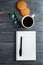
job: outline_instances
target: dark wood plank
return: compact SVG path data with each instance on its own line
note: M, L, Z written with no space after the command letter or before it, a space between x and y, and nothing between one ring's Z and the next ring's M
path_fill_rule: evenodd
M22 27L21 28L19 27L20 28L15 27L15 29L13 25L5 24L0 25L0 32L7 32L18 31L16 30L23 31L21 30L26 31L43 31L43 22L35 22L34 26L28 29L26 29Z
M0 32L0 42L15 42L16 34L16 32ZM38 43L43 42L43 32L39 31L39 33L37 30L36 35L36 39Z
M35 16L35 24L32 28L28 29L21 28L17 29L16 27L15 30L12 24L11 25L11 20L9 18L8 13L4 14L1 15L0 13L0 65L4 65L2 64L6 65L4 64L9 65L43 65L43 0L39 1L41 0L26 0L27 3L29 8L31 9L31 16L34 12ZM16 31L18 30L22 31L21 30L25 31L23 30L30 31L34 31L35 30L37 35L36 36L36 43L37 41L36 45L37 47L36 46L37 54L37 60L34 62L30 61L32 62L26 61L28 62L16 62L15 60L16 54L15 56L16 48L15 37L15 31ZM16 15L19 20L21 20L22 17L19 12L16 8L15 6L17 1L19 0L7 1L3 0L5 1L0 0L0 12L2 8L3 11L8 11L12 10L15 11ZM1 23L4 23L4 21L8 21L9 22L8 25L4 25ZM14 32L12 32L13 30Z
M13 46L10 45L6 46L8 45L4 46L1 46L0 49L0 56L1 60L0 58L0 63L11 63L16 62L17 65L18 63L14 60L15 58L15 51L14 53L15 49L13 44ZM41 53L42 52L37 52L37 60L34 62L33 63L43 63L43 52ZM28 60L27 62L20 62L21 65L23 63L26 64L24 63L29 64ZM29 62L31 63L33 62ZM10 42L10 44L11 44L11 43ZM4 58L5 58L5 59L4 60Z

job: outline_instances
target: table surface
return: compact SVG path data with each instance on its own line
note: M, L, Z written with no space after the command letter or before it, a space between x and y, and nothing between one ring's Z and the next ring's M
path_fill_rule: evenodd
M2 64L6 65L4 64L9 65L14 65L12 64L17 65L23 65L21 64L26 65L43 65L43 0L26 0L27 3L29 8L30 8L31 12L31 16L33 14L35 14L35 23L33 27L29 29L19 28L14 28L12 24L11 25L11 20L9 18L7 13L5 14L0 14L0 65ZM18 62L15 60L16 56L16 40L15 42L16 38L16 31L18 30L22 31L20 30L27 31L36 31L36 35L37 33L36 38L36 43L37 41L36 45L37 59L36 61L28 61L24 62L26 61L20 62ZM15 5L17 4L15 3L19 0L8 0L10 1L5 0L1 0L0 3L0 12L1 10L4 11L8 11L9 13L10 10L14 10L19 21L20 21L22 17L17 9ZM8 22L8 25L4 25L5 20L6 21Z

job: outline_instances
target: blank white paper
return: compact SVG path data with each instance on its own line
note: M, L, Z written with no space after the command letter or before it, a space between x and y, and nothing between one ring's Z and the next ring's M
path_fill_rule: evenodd
M34 31L17 31L16 34L16 60L20 61L25 60L36 60L36 32ZM22 56L19 56L20 43L20 38L22 35Z

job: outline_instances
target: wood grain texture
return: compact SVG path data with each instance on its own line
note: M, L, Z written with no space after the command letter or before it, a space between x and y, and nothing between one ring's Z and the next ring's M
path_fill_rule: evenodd
M22 28L14 28L12 24L10 23L12 22L9 17L8 14L10 11L10 10L14 10L14 12L15 12L17 17L19 21L23 18L22 17L19 12L15 6L16 6L16 2L19 0L11 0L13 1L9 0L10 1L6 0L8 1L3 0L5 1L0 0L0 11L7 11L9 12L1 15L0 13L0 65L43 65L43 0L26 0L27 3L29 8L31 9L31 16L34 12L35 16L35 23L33 27L29 29L25 29L21 27ZM36 43L37 41L36 46L37 56L37 60L35 61L28 61L24 62L26 61L22 62L19 62L15 61L16 53L15 55L16 51L16 32L14 32L18 30L22 31L20 30L27 31L36 31L36 35L37 33L36 38ZM9 23L7 25L3 24L5 20L6 21Z
M13 25L12 26L10 22L7 26L7 23L6 25L4 24L0 25L0 32L7 32L18 31L16 30L21 31L23 30L24 31L28 30L26 31L33 31L31 30L36 31L43 31L43 22L36 22L35 20L35 23L33 27L28 29L26 29L22 27L21 28L19 27L20 28L15 27L15 29Z
M15 41L16 36L16 32L0 32L0 42L15 42L16 40ZM38 40L36 40L38 43L43 42L43 32L37 31L36 34L36 39Z

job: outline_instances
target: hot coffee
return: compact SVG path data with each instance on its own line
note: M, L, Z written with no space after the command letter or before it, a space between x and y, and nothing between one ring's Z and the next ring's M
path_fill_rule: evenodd
M27 16L28 17L24 18L23 23L23 25L27 27L31 27L33 23L33 19L32 18Z

